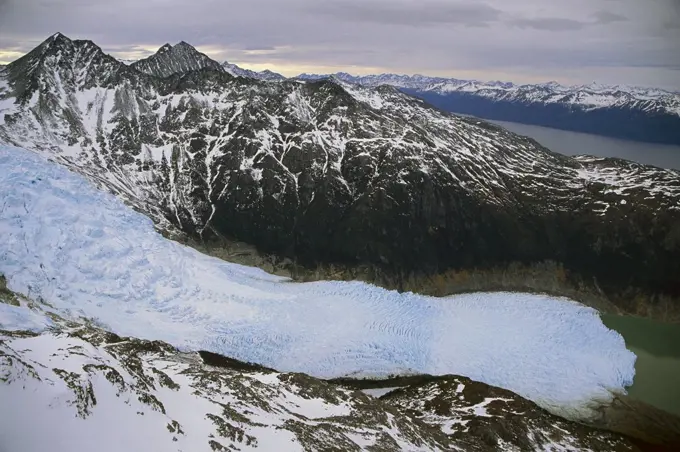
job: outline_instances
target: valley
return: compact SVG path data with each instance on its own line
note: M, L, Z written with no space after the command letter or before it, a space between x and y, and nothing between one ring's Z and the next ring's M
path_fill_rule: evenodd
M632 382L635 358L618 334L603 326L596 311L566 299L517 293L484 293L446 298L434 298L383 290L363 283L316 282L299 284L257 270L206 256L160 236L147 218L77 175L24 149L0 147L0 189L7 194L0 216L0 232L6 239L0 246L0 375L0 396L12 406L23 407L0 419L0 438L18 449L46 447L45 441L64 449L118 443L112 438L124 435L131 450L152 439L154 447L189 447L193 450L218 450L228 443L245 449L271 448L288 437L293 450L328 447L327 441L341 441L348 446L373 444L381 450L499 450L548 447L587 448L636 451L641 443L677 444L680 433L676 418L625 398L624 388ZM378 399L344 388L349 379L406 375L404 381L386 383L403 387ZM16 435L27 420L51 427L47 435ZM96 435L86 438L79 433L82 424ZM441 375L435 378L408 378L421 373ZM236 359L225 359L199 350L210 350ZM323 381L319 378L343 377L344 381Z
M389 291L359 282L317 282L297 284L259 270L211 258L161 237L145 216L131 211L113 196L94 191L86 181L25 151L6 147L0 150L0 188L7 194L0 229L6 240L0 247L1 269L13 290L42 299L57 310L74 311L119 335L165 341L184 349L205 350L287 372L303 372L319 378L356 377L384 377L395 374L461 374L486 383L510 389L563 416L577 419L591 416L589 404L592 400L606 401L632 383L634 355L625 349L622 339L602 326L596 311L565 299L509 293L479 293L442 299ZM520 325L524 336L508 344L505 339ZM518 357L525 353L538 358L517 367ZM597 361L601 371L591 375L583 371ZM584 342L590 344L591 355L582 353ZM552 391L558 380L561 392Z

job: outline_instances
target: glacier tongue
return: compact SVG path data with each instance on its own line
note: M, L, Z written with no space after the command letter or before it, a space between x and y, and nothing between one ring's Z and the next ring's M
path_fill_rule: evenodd
M593 400L609 400L612 392L622 391L633 381L635 355L626 350L623 338L603 325L595 311L568 300L537 295L502 293L472 294L441 299L406 293L399 293L356 282L321 282L300 284L251 268L225 262L168 240L155 232L151 220L127 207L114 196L94 189L87 180L30 152L18 148L0 147L0 190L4 198L0 208L0 268L12 290L43 299L62 313L90 318L119 334L166 341L183 348L208 350L285 371L303 372L320 377L406 373L457 374L516 392L552 412L572 419L589 417ZM22 329L23 321L13 325L13 316L0 312L0 329Z

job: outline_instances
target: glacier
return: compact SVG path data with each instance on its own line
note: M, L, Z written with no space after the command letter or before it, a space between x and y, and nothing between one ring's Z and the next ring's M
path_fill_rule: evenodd
M323 378L346 376L378 377L409 373L456 374L513 391L557 415L580 420L594 415L593 409L633 384L635 355L626 349L623 337L603 325L596 310L567 299L521 293L480 293L438 298L386 290L361 282L323 282L299 283L256 269L219 260L160 236L150 219L132 209L113 195L98 190L84 178L32 152L0 145L0 273L4 274L11 290L44 302L64 316L86 318L121 335L166 341L184 350L206 350L271 367L284 372L300 372ZM48 324L3 307L0 311L0 329L47 328Z

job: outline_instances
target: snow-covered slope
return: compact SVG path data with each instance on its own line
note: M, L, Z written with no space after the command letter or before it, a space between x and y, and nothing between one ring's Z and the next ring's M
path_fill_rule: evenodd
M0 149L0 192L5 194L0 216L0 272L7 277L8 288L34 298L39 297L66 316L91 319L116 333L147 339L160 339L185 349L204 349L285 371L303 372L323 378L351 375L385 376L397 373L458 374L514 391L549 410L571 418L588 418L592 405L606 401L632 383L635 356L626 349L622 337L603 326L596 311L568 300L528 294L484 293L440 299L389 291L358 282L326 282L297 284L258 270L211 258L157 235L150 220L129 208L113 196L96 190L88 181L26 150L4 147Z
M0 433L0 446L3 450L72 452L109 451L204 451L253 450L271 452L338 450L395 452L408 451L450 451L489 452L565 450L593 450L636 451L635 447L623 437L560 419L513 393L457 376L437 377L434 382L415 382L382 400L301 374L285 374L205 352L181 352L165 343L115 335L86 321L67 321L40 300L30 300L7 291L0 276Z
M457 92L471 93L498 101L550 104L570 104L588 110L617 107L649 113L667 113L680 116L680 94L657 89L622 86L608 86L594 83L589 85L571 86L564 86L553 82L544 84L524 85L489 83L470 81L449 80L427 85L421 89L442 94Z
M273 83L228 75L223 69L192 71L162 78L144 74L109 57L90 41L74 41L58 34L0 73L0 141L42 153L80 172L149 215L163 227L171 224L197 240L225 236L256 245L258 249L313 268L320 264L367 265L396 280L396 288L407 275L441 273L451 269L505 267L515 262L537 264L549 260L563 263L574 286L597 279L597 293L606 293L625 311L638 311L638 303L631 294L642 292L659 301L658 294L680 297L677 275L680 270L680 246L675 229L680 222L680 173L614 159L574 159L548 151L536 142L480 120L449 115L388 86L369 88L336 80L315 82L285 81Z
M242 68L235 64L224 61L221 66L229 73L235 76L239 76L257 79L267 81L281 81L287 79L283 75L269 70L257 71Z
M182 41L174 46L167 44L163 45L155 54L130 64L130 66L144 73L160 77L167 77L174 74L182 73L204 69L218 70L222 70L222 66L204 54L198 51L188 43Z
M5 305L0 300L0 398L3 408L0 412L0 448L10 451L32 451L47 450L59 452L120 451L204 451L251 450L269 452L328 450L340 446L345 450L418 451L450 451L452 445L446 436L433 432L397 410L359 392L343 389L304 375L279 373L236 365L232 368L210 367L195 353L181 353L166 343L119 337L86 323L76 324L57 320L55 329L40 335L16 331L13 324L8 324ZM27 306L12 308L23 316L40 314L35 304L31 311Z
M495 432L494 448L507 452L538 450L555 452L560 451L617 451L630 450L628 445L623 444L617 439L583 431L583 435L573 435L572 425L556 418L546 418L536 406L514 396L510 392L497 388L489 388L484 385L466 378L454 377L445 377L422 384L400 389L381 397L382 401L397 406L426 423L460 440L458 444L464 450L480 447L480 440L474 432L483 432L491 427ZM542 443L538 447L537 440ZM582 441L587 437L589 441ZM519 442L516 438L523 438Z
M395 74L380 74L361 76L355 76L345 72L340 72L328 75L324 74L313 74L303 73L294 78L301 80L313 81L320 80L332 77L344 82L371 87L377 87L383 85L387 85L404 88L422 89L433 84L445 82L451 80L446 78L438 77L433 77L417 74L412 76Z

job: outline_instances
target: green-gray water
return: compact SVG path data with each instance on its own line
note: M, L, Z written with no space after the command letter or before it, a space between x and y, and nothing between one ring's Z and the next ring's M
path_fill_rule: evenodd
M636 367L636 373L633 386L628 389L630 396L680 416L680 325L664 323L643 318L602 314L602 321L608 327L617 331L624 337L627 348L637 355Z

